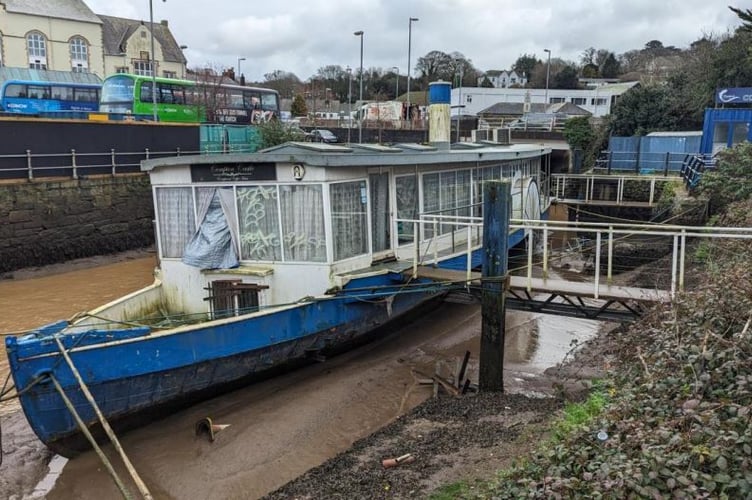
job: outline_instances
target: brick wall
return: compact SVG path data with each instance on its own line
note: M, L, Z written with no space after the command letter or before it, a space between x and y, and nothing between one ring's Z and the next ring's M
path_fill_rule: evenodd
M147 246L154 243L152 195L148 176L143 174L91 177L75 180L23 182L0 184L0 273L25 267L44 265L77 258L105 254Z

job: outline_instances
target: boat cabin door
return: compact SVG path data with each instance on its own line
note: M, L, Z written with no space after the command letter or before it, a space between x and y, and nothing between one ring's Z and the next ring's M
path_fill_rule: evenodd
M371 235L373 260L378 260L393 256L391 237L391 230L390 217L391 213L390 192L390 172L369 173L370 197Z

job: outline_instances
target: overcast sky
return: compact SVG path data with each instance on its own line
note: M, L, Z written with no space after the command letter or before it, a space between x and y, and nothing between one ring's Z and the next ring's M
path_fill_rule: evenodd
M406 75L408 52L408 18L417 17L420 21L412 23L411 66L414 70L417 58L432 50L461 53L481 71L509 68L521 53L533 54L544 60L544 48L551 48L552 56L578 62L582 51L589 47L608 49L618 54L643 47L649 40L660 40L664 44L684 48L704 34L720 34L739 25L739 19L727 8L728 4L746 8L740 0L301 0L153 0L154 22L166 19L179 44L189 46L185 51L189 67L210 66L215 68L237 66L239 57L246 57L240 68L249 81L263 80L263 75L277 69L293 72L302 80L309 79L320 67L331 65L358 67L360 63L360 40L352 32L364 30L364 68L399 68L400 74ZM149 0L84 0L95 13L149 21Z

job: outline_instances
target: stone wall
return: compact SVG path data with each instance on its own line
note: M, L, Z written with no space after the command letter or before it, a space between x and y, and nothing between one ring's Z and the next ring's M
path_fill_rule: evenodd
M25 267L44 265L82 257L94 256L147 246L154 243L152 194L148 175L135 174L131 175L91 177L74 180L19 182L0 184L0 273Z

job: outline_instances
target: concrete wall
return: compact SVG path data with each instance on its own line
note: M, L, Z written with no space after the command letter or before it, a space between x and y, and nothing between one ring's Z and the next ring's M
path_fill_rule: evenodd
M76 258L99 255L147 246L154 242L152 195L148 176L143 174L92 177L78 180L0 184L0 273L25 267L44 265Z

